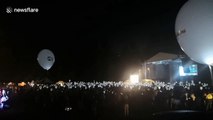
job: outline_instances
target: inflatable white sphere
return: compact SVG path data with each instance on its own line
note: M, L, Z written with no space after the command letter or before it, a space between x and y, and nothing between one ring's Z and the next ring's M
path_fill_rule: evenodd
M179 44L180 45L182 50L193 60L199 63L211 65L213 65L213 0L188 0L182 7L177 15L175 26L175 30L177 39Z
M38 62L43 69L48 70L52 67L55 61L55 58L53 53L51 53L53 52L48 49L44 49L40 51L37 58Z

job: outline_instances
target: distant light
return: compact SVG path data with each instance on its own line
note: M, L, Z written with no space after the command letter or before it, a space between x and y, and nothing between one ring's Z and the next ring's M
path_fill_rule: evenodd
M55 84L61 85L59 86L64 86L65 82L64 84L64 81L59 81Z
M18 83L18 86L23 87L27 84L24 82L20 82L22 83Z
M65 111L67 111L67 112L72 110L72 107L65 107Z
M139 75L130 75L130 80L131 84L135 84L139 82Z

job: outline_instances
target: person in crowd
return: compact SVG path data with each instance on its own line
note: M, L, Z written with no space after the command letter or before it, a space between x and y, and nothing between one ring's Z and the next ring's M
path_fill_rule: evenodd
M212 93L208 93L206 96L206 111L208 111L212 109L212 105L213 97Z
M3 109L4 107L4 103L10 98L6 95L6 91L4 89L1 91L0 104L0 109Z
M124 113L125 117L129 117L129 98L128 94L125 94L124 99Z

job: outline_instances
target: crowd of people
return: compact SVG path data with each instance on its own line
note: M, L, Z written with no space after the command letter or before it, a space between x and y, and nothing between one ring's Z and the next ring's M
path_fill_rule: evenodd
M30 83L25 86L21 86L18 90L13 97L8 95L8 97L13 100L10 101L11 107L21 107L26 110L31 111L44 111L48 112L52 111L63 112L67 112L78 118L85 117L92 117L93 119L97 119L102 117L106 119L110 116L122 118L122 117L127 118L141 115L142 113L145 115L151 113L162 111L170 110L185 109L207 111L213 111L212 107L213 95L212 87L205 83L200 82L196 82L192 81L169 83L159 82L139 84L126 84L122 82L66 82L59 82L56 84L42 84ZM5 88L6 91L14 91L7 88Z

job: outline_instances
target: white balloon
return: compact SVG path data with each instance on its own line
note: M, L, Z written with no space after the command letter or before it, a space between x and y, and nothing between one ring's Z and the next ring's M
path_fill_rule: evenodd
M213 0L189 0L183 5L178 14L176 19L175 28L176 35L178 42L181 47L182 50L193 60L199 63L211 65L213 65Z
M54 55L51 51L47 49L44 49L40 51L37 58L38 62L43 69L48 70L52 67L55 61L55 59Z

